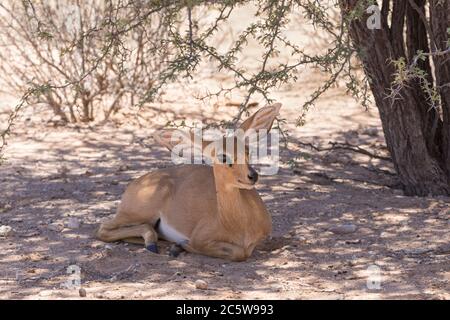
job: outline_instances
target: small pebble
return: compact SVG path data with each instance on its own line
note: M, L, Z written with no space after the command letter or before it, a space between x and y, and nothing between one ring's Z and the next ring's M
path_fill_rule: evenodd
M60 232L64 229L64 225L63 224L55 223L56 224L52 224L48 225L48 229L52 231L59 232Z
M352 224L343 224L341 225L337 225L330 228L329 231L330 231L336 234L347 234L352 233L356 231L356 225Z
M204 290L208 289L208 284L204 280L200 280L200 279L195 281L195 285L196 289Z
M274 285L273 287L272 285L272 290L276 292L279 292L283 291L283 286L281 285Z
M79 291L79 296L82 297L86 297L87 294L85 289L84 288L80 288Z
M12 234L13 230L12 227L6 225L2 225L1 227L0 225L0 237L7 237Z

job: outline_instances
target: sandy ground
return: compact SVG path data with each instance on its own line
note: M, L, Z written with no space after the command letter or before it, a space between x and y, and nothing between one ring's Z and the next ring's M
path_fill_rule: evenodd
M299 142L327 147L329 141L348 142L387 156L382 130L376 110L364 110L338 88L334 89L309 112L306 125L300 128L294 126L299 106L317 85L312 73L305 73L298 83L280 89L272 95L282 103L281 117L287 120L286 128L290 130L288 149L282 149L282 162L278 175L261 178L257 188L272 215L274 228L272 237L260 245L248 261L236 263L197 255L184 253L175 259L168 256L168 243L160 242L161 255L151 254L139 245L120 243L105 244L93 238L93 234L99 223L112 215L127 184L146 172L171 165L169 153L151 140L150 133L169 120L189 119L213 122L230 118L236 108L224 106L225 100L200 102L194 98L196 91L201 90L205 80L213 78L220 83L231 83L232 79L205 69L187 88L179 84L170 86L160 101L140 111L127 108L105 126L59 126L46 119L47 114L41 109L25 112L10 139L6 162L0 166L0 225L12 226L14 233L0 239L0 299L80 299L78 289L64 288L65 284L76 276L67 273L74 264L80 271L81 284L90 299L322 299L450 299L450 198L420 198L403 196L390 162L343 150L317 152ZM2 122L15 99L4 96L0 104ZM343 224L354 226L350 233L344 233L334 230ZM208 290L196 289L194 283L200 279L208 283ZM296 163L295 169L290 163L293 158ZM239 101L239 95L231 98Z

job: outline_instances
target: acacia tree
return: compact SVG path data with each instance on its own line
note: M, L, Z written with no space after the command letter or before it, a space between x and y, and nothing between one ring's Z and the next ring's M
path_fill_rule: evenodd
M229 125L236 125L253 95L258 95L270 102L272 90L283 84L296 82L301 66L310 65L329 74L328 78L299 109L298 125L302 125L305 112L322 94L336 82L345 82L348 93L367 106L372 95L380 114L387 145L406 195L450 195L450 58L449 39L450 3L444 0L349 0L327 1L305 0L219 1L191 0L179 1L107 0L105 5L107 9L93 28L84 31L75 43L103 34L102 53L98 61L113 57L122 62L129 52L126 37L136 28L150 28L155 16L163 23L167 31L157 42L159 46L172 49L163 56L164 68L154 76L152 86L141 95L139 105L144 106L146 102L153 100L164 85L185 76L192 77L202 60L208 59L215 63L219 71L232 73L236 83L211 94L219 95L238 89L248 92L234 119ZM289 22L300 14L316 28L328 34L331 43L326 51L308 55L303 47L288 38L285 33ZM219 50L211 40L221 30L221 26L239 6L249 3L255 6L255 19L249 22L228 50ZM12 121L31 96L39 95L71 85L76 87L76 81L61 83L50 79L43 84L30 87L11 115L7 129L2 133L3 142L10 129ZM263 48L258 71L250 70L240 61L249 39L255 39ZM37 24L36 35L45 38L57 31L35 10L28 10ZM367 24L370 15L366 9L374 5L380 8L380 28L369 28ZM281 50L288 51L293 59L286 63L271 63ZM213 23L203 25L199 21L200 12L214 17ZM22 5L32 9L38 0L23 0ZM334 19L330 12L340 12L339 19Z

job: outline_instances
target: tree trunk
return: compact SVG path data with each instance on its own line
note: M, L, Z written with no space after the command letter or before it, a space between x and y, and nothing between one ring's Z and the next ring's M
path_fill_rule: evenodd
M447 172L450 177L450 54L442 56L434 56L433 58L435 69L436 85L438 88L442 102L441 104L443 120L442 139L442 149L444 161ZM450 1L430 0L431 29L434 36L434 42L436 45L438 50L442 51L449 48L447 42L450 37L450 35L447 33L450 27Z
M367 16L352 20L349 26L350 36L355 46L360 52L359 56L362 61L366 74L370 80L370 85L381 119L387 146L391 154L393 161L406 195L450 195L449 132L449 101L442 94L449 96L449 88L441 89L443 116L441 120L438 110L431 109L422 90L418 81L412 81L400 91L400 97L394 101L388 97L396 69L390 61L403 57L410 62L417 50L429 51L428 46L426 26L423 22L418 11L411 6L408 0L397 0L393 2L390 27L388 24L389 0L384 0L382 11L382 28L371 30L366 26ZM434 4L441 6L447 6L444 14L434 17L433 28L439 30L446 27L447 21L443 21L448 15L448 2L444 1L445 4ZM364 0L341 0L340 4L344 15L357 6L368 2ZM436 71L436 81L442 84L449 79L448 60L446 67L441 67L447 57L442 59L440 68L445 71ZM429 73L432 82L431 69L428 61L423 61L419 66ZM425 1L415 0L420 11L424 12ZM442 73L441 78L437 77L437 73Z

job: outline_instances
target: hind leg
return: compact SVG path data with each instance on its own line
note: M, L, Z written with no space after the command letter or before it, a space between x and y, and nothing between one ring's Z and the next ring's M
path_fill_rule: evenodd
M104 223L101 225L97 233L97 237L101 240L107 242L111 242L120 240L124 240L132 238L143 238L145 246L150 252L158 253L158 249L156 243L158 239L157 234L155 230L151 225L147 224L143 224L128 226L118 226L113 220Z

